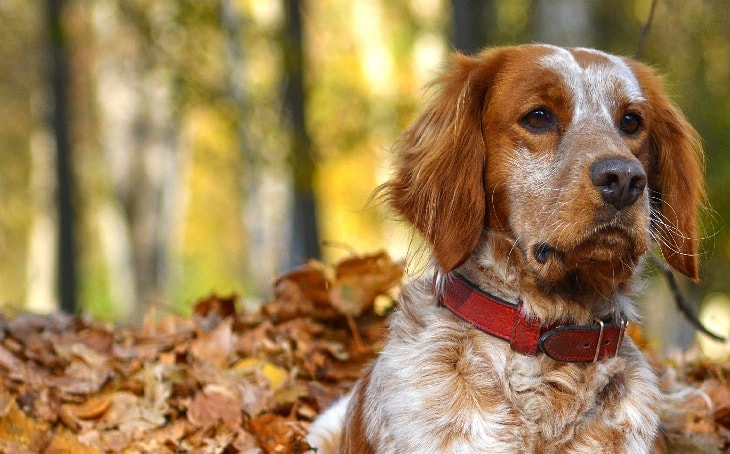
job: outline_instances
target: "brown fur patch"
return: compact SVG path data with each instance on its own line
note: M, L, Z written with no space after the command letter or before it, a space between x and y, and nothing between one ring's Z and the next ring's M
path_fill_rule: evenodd
M370 371L368 370L359 381L357 389L355 388L348 415L343 432L339 448L337 454L375 454L375 451L366 438L367 422L364 417L363 407L365 403L367 390L369 383Z

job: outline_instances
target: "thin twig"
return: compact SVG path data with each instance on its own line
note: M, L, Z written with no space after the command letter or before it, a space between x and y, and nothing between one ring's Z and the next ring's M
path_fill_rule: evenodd
M640 36L636 54L636 58L639 59L643 56L644 47L650 30L651 25L653 21L658 0L653 0L651 6L648 18L642 29Z
M663 261L654 254L650 254L656 265L662 272L666 278L678 309L687 319L695 329L717 341L722 342L727 342L726 338L711 332L704 326L692 309L688 301L684 298L673 273Z

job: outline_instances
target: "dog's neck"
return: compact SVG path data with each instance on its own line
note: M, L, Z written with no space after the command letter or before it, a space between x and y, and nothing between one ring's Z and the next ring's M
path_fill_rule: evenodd
M528 316L535 317L543 323L568 322L578 324L586 324L597 318L609 317L620 312L631 320L635 320L635 310L631 301L635 291L635 280L617 282L606 279L599 281L587 281L578 273L571 273L559 282L541 282L527 264L521 251L509 237L498 233L486 232L483 236L477 249L457 271L481 289L504 300L513 302L522 301L524 310Z

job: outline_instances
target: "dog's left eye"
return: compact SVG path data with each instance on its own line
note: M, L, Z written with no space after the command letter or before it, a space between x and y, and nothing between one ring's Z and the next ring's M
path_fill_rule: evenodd
M556 129L557 127L557 121L554 115L547 108L538 108L528 113L521 118L520 123L526 128L532 132L544 132Z
M619 123L619 129L624 133L628 135L633 135L637 134L640 130L642 125L641 117L636 114L629 113L624 115L621 119Z

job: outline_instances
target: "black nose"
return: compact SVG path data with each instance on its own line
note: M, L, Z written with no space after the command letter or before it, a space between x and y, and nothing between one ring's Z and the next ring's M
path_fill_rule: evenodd
M620 210L628 206L632 205L643 191L646 185L646 175L642 167L638 162L619 158L605 158L597 161L591 165L590 170L591 179L593 183L599 190L605 202L614 206L616 210Z

